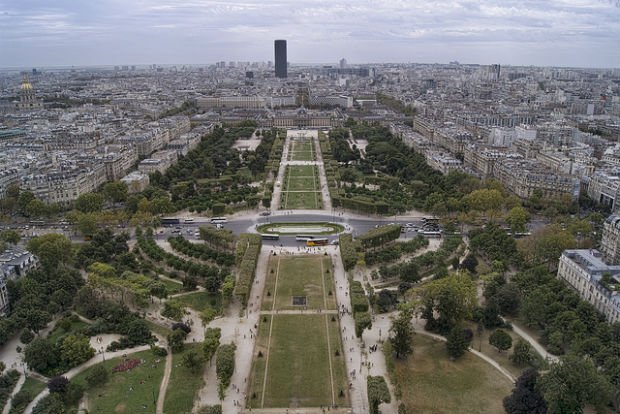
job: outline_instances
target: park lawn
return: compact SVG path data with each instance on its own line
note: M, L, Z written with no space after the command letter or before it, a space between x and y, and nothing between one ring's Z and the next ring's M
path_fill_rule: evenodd
M47 387L47 384L39 380L32 377L33 376L28 376L19 392L21 394L27 393L31 397L26 401L24 401L24 404L19 407L12 405L11 409L8 414L15 414L22 413L28 404L41 392Z
M513 349L512 348L507 351L498 352L496 348L489 344L489 336L493 333L494 329L490 330L485 329L480 337L476 330L476 324L472 323L465 324L474 332L474 338L471 344L472 348L481 352L496 361L501 366L510 372L515 378L520 376L520 374L528 367L518 367L510 361L510 355L512 355ZM521 337L512 331L505 329L503 330L512 337L513 343L513 348L516 343ZM531 351L536 352L533 347Z
M321 193L318 191L314 192L282 192L282 204L284 209L321 209Z
M179 293L183 291L183 285L181 281L173 281L166 278L158 277L159 281L163 283L166 287L166 288L168 295L171 295Z
M193 349L202 354L202 347L198 344L186 344L184 352L173 354L173 364L168 387L166 393L164 407L164 414L191 414L195 399L198 393L204 384L204 362L201 368L194 372L182 366L182 358L184 354Z
M221 295L205 292L194 292L184 295L178 296L174 298L177 301L182 303L198 312L202 312L204 310L208 308L212 308L220 312L222 308L222 300Z
M288 179L287 178L285 191L309 191L309 192L318 190L316 189L318 181L316 176L295 176Z
M75 321L72 321L70 329L66 331L61 328L57 325L49 334L48 338L52 343L56 343L60 339L69 334L77 333L81 331L89 326L89 324L79 319Z
M316 158L314 152L310 151L296 151L292 152L289 152L289 159L292 161L314 161Z
M282 315L262 316L257 341L249 393L249 406L253 408L273 408L316 407L332 405L332 386L330 376L326 321L331 315ZM334 377L335 386L333 392L338 405L347 405L349 400L345 397L339 398L339 388L347 379ZM267 348L271 317L273 324L270 348ZM266 357L268 356L266 382L264 385ZM334 376L345 371L340 369L334 371ZM263 385L265 386L264 405L262 401ZM338 330L338 324L328 319L328 324L335 324ZM257 356L260 350L262 357Z
M295 310L304 309L303 305L292 305L293 296L306 296L306 309L336 309L331 259L317 255L307 255L305 256L283 257L271 257L269 261L267 278L262 305L262 310ZM275 309L273 307L274 295L275 297ZM276 277L277 279L277 291L276 288Z
M94 414L106 414L115 413L119 414L150 413L154 412L165 365L165 357L157 357L149 350L127 355L129 359L140 359L144 362L130 371L112 373L112 368L122 362L124 358L116 358L102 362L103 366L110 371L110 378L105 384L94 389L88 389L85 378L92 368L86 370L75 377L72 381L83 385L87 388L86 397L88 399L89 413Z
M344 352L344 348L342 344L341 327L337 315L324 315L328 320L328 325L332 363L333 376L334 380L334 391L337 405L342 407L350 405L350 400L346 362L346 358ZM336 320L332 322L332 317L336 316ZM337 350L339 355L335 355ZM340 396L342 391L343 396Z
M313 165L287 165L287 175L292 178L297 177L311 177L317 174L316 167Z
M257 225L256 231L262 234L293 234L286 231L286 228L291 227L298 228L302 227L310 229L314 227L325 227L331 229L328 231L321 232L309 231L312 235L328 235L343 232L345 228L340 224L328 222L305 222L285 223L281 223L272 223Z
M169 328L145 319L145 321L153 333L158 334L164 338L165 338L173 331Z
M402 401L410 412L433 413L433 414L456 413L494 414L504 412L501 400L511 392L513 385L508 379L486 362L470 353L466 354L454 362L450 361L444 343L421 335L416 335L413 342L414 352L406 361L395 361L395 376L402 393Z

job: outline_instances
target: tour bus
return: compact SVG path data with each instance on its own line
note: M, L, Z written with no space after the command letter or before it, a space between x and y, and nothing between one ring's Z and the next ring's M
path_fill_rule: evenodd
M176 225L180 223L180 219L178 218L171 218L163 217L165 218L161 218L160 221L163 226L167 226Z
M421 219L422 223L427 224L435 224L439 223L439 219L437 218L432 218L424 217Z
M213 224L218 224L227 223L228 221L226 217L214 217L210 219L210 223Z
M328 244L328 239L326 238L315 238L306 241L306 245L311 247L314 246L324 246Z
M439 231L423 231L421 234L425 237L436 237L441 238L442 233Z
M297 235L296 237L296 241L301 241L306 242L306 241L314 239L314 236L308 235Z
M264 240L279 240L279 235L277 234L261 234L261 238Z
M194 222L194 218L185 218L184 221L186 223L190 223Z

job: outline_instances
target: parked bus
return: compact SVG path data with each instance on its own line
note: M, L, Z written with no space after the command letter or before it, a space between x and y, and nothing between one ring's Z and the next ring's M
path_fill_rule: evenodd
M214 217L210 219L210 223L213 224L218 224L227 223L228 221L226 217Z
M160 221L163 226L169 226L176 225L180 224L180 219L178 218L169 218L163 217L165 218L161 218Z
M296 241L301 241L306 242L306 241L314 239L314 236L306 235L297 235L296 237Z
M279 235L277 234L261 234L261 238L264 240L279 240Z
M432 218L424 217L421 219L422 223L427 224L437 224L439 223L439 219L437 218Z
M425 237L438 237L440 238L442 234L440 231L423 231L421 234ZM418 234L420 234L419 232Z
M190 223L194 222L194 218L186 218L185 217L184 222L189 223Z
M314 246L324 246L328 244L328 239L326 238L314 238L306 241L306 245L311 247Z

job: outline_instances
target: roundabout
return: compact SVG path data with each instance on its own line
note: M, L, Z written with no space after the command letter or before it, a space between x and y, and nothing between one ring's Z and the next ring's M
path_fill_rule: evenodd
M304 234L327 235L342 233L345 229L342 225L328 222L311 222L305 223L302 222L298 223L272 223L257 225L256 231L262 234L276 234L283 235Z

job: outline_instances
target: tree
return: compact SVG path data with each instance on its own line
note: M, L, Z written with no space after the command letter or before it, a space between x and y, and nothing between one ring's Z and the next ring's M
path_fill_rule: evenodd
M204 356L199 354L197 351L192 349L188 351L183 355L181 363L184 367L188 369L194 373L198 372L204 362Z
M5 230L0 232L0 240L14 245L18 244L21 239L20 235L17 231L13 230Z
M397 359L405 358L413 352L412 342L412 338L414 331L411 323L412 313L412 309L407 309L400 312L400 314L394 319L390 328L390 332L394 335L390 337L393 350L395 351Z
M471 254L468 254L460 265L461 268L468 270L472 274L476 273L476 268L478 265L478 261L474 254L469 253Z
M221 414L223 413L221 405L212 405L208 406L204 406L199 409L198 413L201 414Z
M532 368L527 368L520 376L517 380L511 395L504 398L503 403L506 414L547 414L547 405L537 386L540 376L536 370Z
M526 223L530 220L530 216L526 209L520 206L516 206L511 209L507 214L505 221L510 226L512 233L523 233L527 231Z
M175 300L169 300L164 303L164 308L161 312L162 316L178 321L182 319L185 314L185 307L182 303Z
M476 285L466 273L456 273L429 283L423 288L421 294L423 302L426 308L423 313L423 318L427 319L426 329L443 333L447 333L462 320L471 318L472 312L476 306ZM439 314L436 320L434 314Z
M69 381L67 377L61 376L56 376L58 377L51 378L48 382L48 388L51 394L52 393L64 393L66 390L69 383Z
M64 338L60 346L60 353L61 361L68 367L73 367L85 362L94 356L95 352L91 346L88 338L82 335L78 335L70 334Z
M126 201L128 193L128 187L124 182L120 181L113 181L105 184L103 190L106 199L114 203L117 203Z
M446 346L449 357L456 359L460 357L466 352L469 347L470 340L468 340L467 336L464 329L459 324L451 329L447 337Z
M41 373L47 373L58 367L60 359L59 352L53 343L47 339L39 337L34 340L25 348L24 355L24 359L30 369L34 370Z
M109 377L109 372L103 365L99 364L94 366L86 376L86 380L89 386L89 387L93 388L104 384L108 381Z
M92 237L96 233L98 229L98 220L96 214L92 213L82 213L77 216L77 228L80 233L84 236L88 236Z
M48 210L48 205L42 201L38 199L32 199L27 205L25 211L25 215L29 217L34 218L40 217L46 214Z
M167 337L168 344L172 351L173 352L181 352L184 347L184 341L187 335L187 333L180 329L176 329L171 332Z
M79 195L74 204L74 205L77 210L83 213L91 213L101 211L103 206L104 200L103 194L95 193L86 193Z
M205 332L205 336L203 344L203 353L206 360L210 362L212 358L215 354L220 344L221 332L221 328L207 328Z
M609 382L597 369L591 360L574 355L569 355L562 358L560 362L552 364L548 373L539 379L540 389L548 406L548 414L572 414L581 413L585 404L591 404L595 406L598 412L603 412L604 406L609 402L613 389Z
M50 317L49 313L43 310L31 308L24 309L24 318L25 326L29 329L37 333L42 329L46 327L48 322L50 321Z
M62 263L68 263L73 256L72 242L63 235L53 233L49 233L34 238L29 241L27 246L29 251L38 257L42 266L51 269L56 267Z
M200 314L200 316L203 326L207 325L216 317L218 313L214 308L208 307L207 308L203 310Z
M6 364L2 361L0 361L0 376L3 373L6 368Z
M216 353L216 373L221 385L225 390L230 384L230 380L234 371L235 367L235 353L236 347L233 343L229 344L221 345L218 349Z
M497 329L489 336L489 344L495 347L499 352L507 350L512 347L512 337L502 329Z
M531 346L528 342L520 338L516 343L514 347L512 355L510 357L511 361L517 366L522 367L532 364L534 361L535 355Z
M384 376L367 376L367 386L369 409L371 414L380 414L379 405L382 403L387 403L391 402L391 398L389 390L386 382Z

